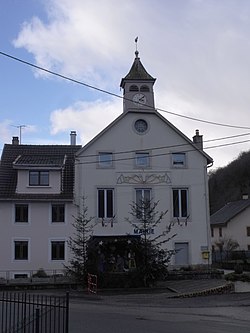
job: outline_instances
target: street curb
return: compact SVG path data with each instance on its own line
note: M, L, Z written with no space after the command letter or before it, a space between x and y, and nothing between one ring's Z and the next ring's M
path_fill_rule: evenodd
M170 296L167 298L188 298L200 296L204 296L215 295L233 292L234 290L234 283L228 283L224 285L200 291L190 292L185 293L181 293L177 295Z

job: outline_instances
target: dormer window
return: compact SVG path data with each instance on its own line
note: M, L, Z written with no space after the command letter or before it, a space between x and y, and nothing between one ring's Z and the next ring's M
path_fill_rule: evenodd
M139 89L137 85L131 85L129 90L132 91L139 91Z
M49 186L49 171L29 171L29 185L32 186Z
M148 86L147 85L143 85L140 87L140 91L143 92L149 92L150 91Z

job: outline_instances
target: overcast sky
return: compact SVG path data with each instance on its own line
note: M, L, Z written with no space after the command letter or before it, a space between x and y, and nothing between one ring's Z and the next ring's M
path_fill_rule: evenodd
M250 0L127 0L122 2L114 0L8 0L0 2L0 51L42 67L121 96L120 81L128 72L134 60L135 44L134 39L138 36L138 48L141 61L148 72L157 79L155 86L155 106L166 111L161 113L191 139L197 128L203 136L205 150L214 160L214 168L224 166L234 159L243 151L250 150L250 124L249 117L250 95ZM77 143L84 145L122 112L122 100L111 95L50 75L4 56L0 54L0 150L4 143L11 143L12 136L19 136L20 125L22 125L21 138L23 144L68 144L70 130L77 130ZM236 126L227 127L191 120L168 113L169 112L210 122ZM224 140L214 140L242 134L246 135Z

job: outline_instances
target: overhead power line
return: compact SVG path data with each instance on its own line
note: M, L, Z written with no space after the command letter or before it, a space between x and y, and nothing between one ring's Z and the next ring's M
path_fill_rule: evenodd
M130 100L119 95L103 89L97 87L83 82L69 77L58 73L47 69L16 57L1 51L0 50L0 55L5 56L11 59L22 63L32 67L50 74L61 78L81 85L86 87L118 98L123 99ZM242 126L229 124L222 123L206 120L184 115L166 110L161 108L154 108L148 105L143 105L149 108L151 108L160 112L164 112L172 115L195 121L212 125L226 127L231 128L246 129L250 129L250 127L246 126Z
M183 146L187 145L190 146L190 144L185 144L181 145L175 145L163 147L151 148L152 149L135 150L119 152L112 152L113 156L114 155L129 153L133 153L137 152L150 151L160 149L165 149ZM81 163L79 158L77 164L80 165L84 165L95 164L99 162L95 159L100 155L96 154L92 154L94 155L85 155L84 154L83 159L90 158L95 158L94 160L86 161L81 161ZM204 149L212 149L224 147L239 144L250 142L250 138L249 140L238 141L236 142L217 145L205 147ZM128 157L121 157L115 158L112 160L113 162L124 161L135 160L137 156L132 156ZM177 151L167 151L169 152L164 152L150 155L150 158L154 158L157 157L170 155ZM182 149L178 152L186 153L194 151L196 151L197 150L193 148L191 149Z
M186 146L190 146L190 143L186 143L182 144L177 144L164 146L150 147L145 148L141 149L124 150L122 151L112 152L113 155L119 155L131 153L138 152L138 151L143 152L158 150L166 149L179 148L183 148ZM203 143L226 140L250 135L250 132L247 133L239 134L238 135L228 136L212 139L204 140ZM98 154L87 154L89 155L84 155L84 158L94 157L98 157L100 155ZM246 140L244 141L239 141L235 144L247 142L250 140ZM221 146L225 145L226 146L230 145L234 145L234 143L230 143L226 144L222 144ZM221 147L220 146L220 145L216 146L212 146L211 148ZM203 149L210 149L210 147L207 147Z

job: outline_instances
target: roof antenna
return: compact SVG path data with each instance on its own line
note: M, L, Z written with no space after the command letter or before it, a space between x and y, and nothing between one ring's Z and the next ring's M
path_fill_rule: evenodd
M138 37L138 35L135 39L136 46L136 50L135 53L137 59L139 54L139 53L137 49Z
M16 125L18 126L12 125L14 127L19 128L19 135L20 143L21 145L21 141L22 129L28 126L24 125Z

